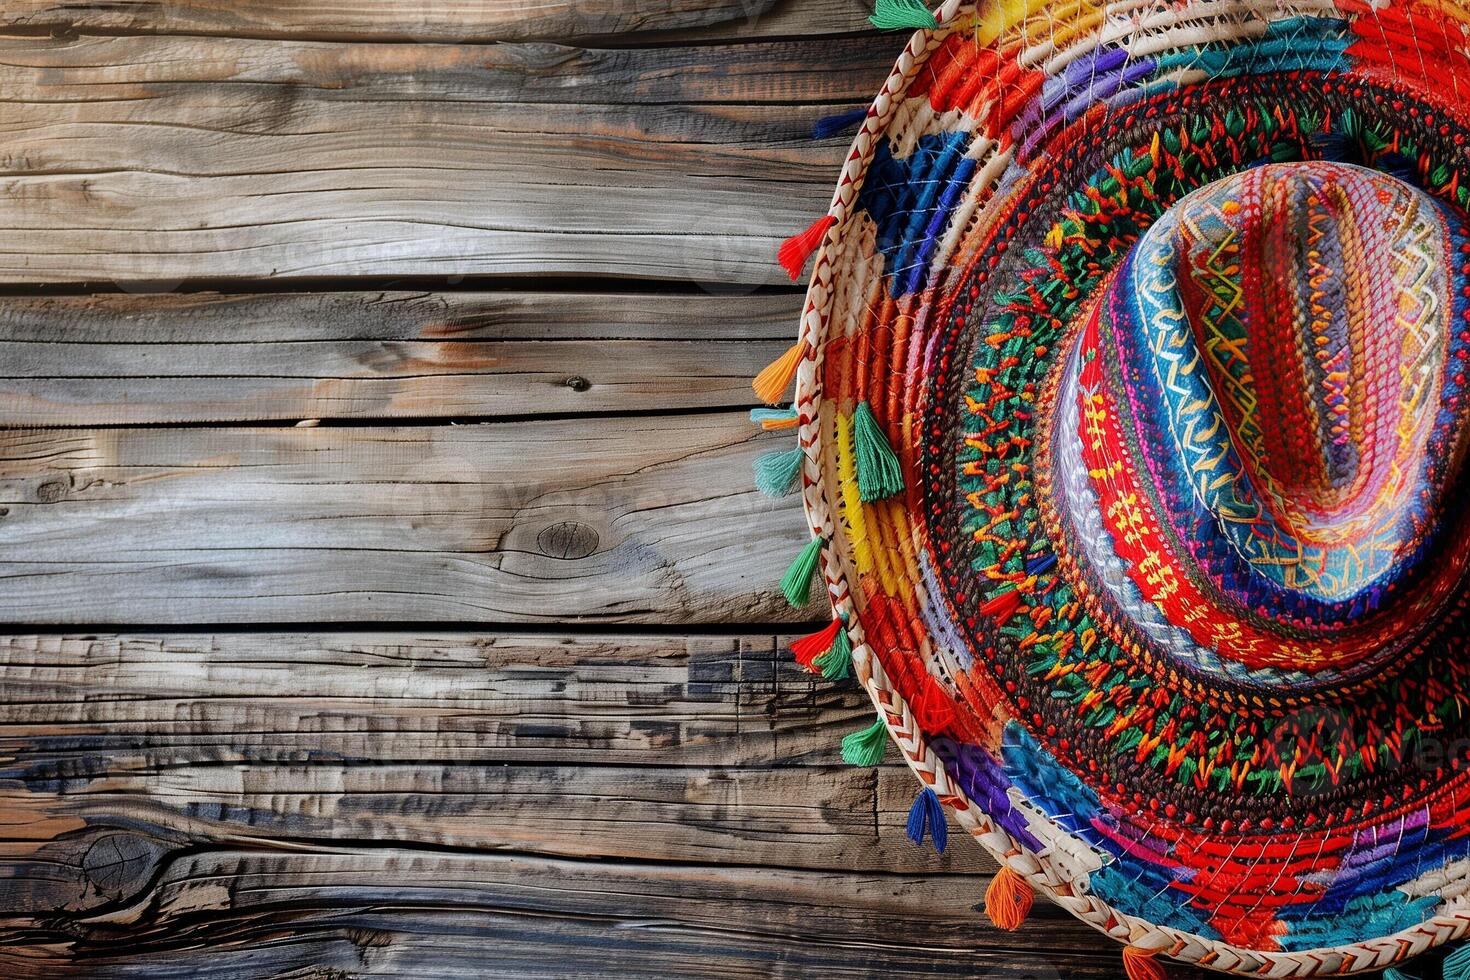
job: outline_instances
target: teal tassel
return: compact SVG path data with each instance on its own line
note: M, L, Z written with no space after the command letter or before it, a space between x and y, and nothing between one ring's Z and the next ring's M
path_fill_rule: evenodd
M1382 980L1417 980L1417 978L1413 978L1399 970L1391 967L1384 970L1382 976Z
M757 458L754 464L754 479L757 489L765 495L779 498L791 494L796 488L801 472L804 454L800 446L790 450L765 454Z
M792 407L786 408L757 408L750 411L750 420L753 424L760 425L767 423L788 423L796 421L798 417L796 409Z
M888 30L908 29L912 30L933 29L939 25L935 16L921 0L877 0L870 22L879 29Z
M886 726L880 718L872 726L844 737L841 744L842 759L849 764L864 767L877 766L882 760L887 748L888 740Z
M782 591L791 605L798 608L805 606L810 600L811 584L819 559L823 542L821 537L814 537L797 556L781 580Z
M864 502L871 502L887 498L902 491L904 487L902 471L897 456L874 416L868 402L862 401L856 408L853 415L853 423L855 450L855 465L860 499Z
M1463 946L1450 954L1444 961L1442 967L1442 974L1443 980L1470 980L1470 946Z
M841 628L838 632L831 648L814 659L813 664L820 672L822 678L830 680L845 680L850 677L851 655L851 647L846 628Z

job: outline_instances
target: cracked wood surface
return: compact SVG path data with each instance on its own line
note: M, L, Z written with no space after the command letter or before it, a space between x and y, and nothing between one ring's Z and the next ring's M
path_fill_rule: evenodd
M62 34L115 31L309 39L477 42L543 40L625 44L686 38L698 41L727 37L807 36L821 34L873 33L866 20L872 6L859 0L804 0L798 4L779 0L541 0L535 3L498 0L375 0L371 3L328 2L321 0L188 0L165 3L77 0L9 0L0 11L0 27Z
M263 295L173 294L139 296L122 294L10 299L0 304L0 403L10 425L80 426L182 422L249 422L324 419L423 419L725 409L749 406L751 377L788 346L801 299L792 295L729 297L678 295L386 291Z
M718 624L803 621L815 614L789 608L777 587L786 564L808 535L798 501L765 499L750 486L750 464L767 447L742 413L722 413L422 426L21 429L0 432L0 525L6 536L0 555L0 618L13 623L399 622Z
M975 848L953 847L942 858L903 839L912 777L898 764L865 770L842 766L835 745L872 710L855 690L812 681L784 655L784 637L420 633L247 633L12 636L0 642L8 705L0 735L5 826L0 836L0 961L12 975L115 977L286 976L293 970L341 970L341 976L773 976L902 974L1028 976L1039 948L1061 976L1105 976L1085 927L1045 908L1021 935L986 942L973 910L989 874Z
M847 141L808 138L816 119L866 102L892 66L889 46L864 37L608 49L541 43L479 45L354 43L181 36L0 36L0 86L6 93L0 176L0 282L167 283L187 278L383 276L598 275L722 284L780 283L784 274L770 259L781 240L826 208Z
M814 120L868 101L900 43L867 30L859 0L389 0L345 5L324 0L10 0L0 6L0 453L0 639L0 971L19 980L353 980L357 978L963 976L1044 980L1118 977L1117 947L1044 904L1018 934L998 933L976 910L994 865L957 834L943 857L902 837L914 785L902 766L843 767L836 747L873 709L852 686L815 682L792 665L784 644L826 609L789 610L775 584L808 533L795 501L770 502L750 490L749 463L788 440L750 429L746 378L789 343L801 300L770 259L778 242L824 209L848 140L808 141Z

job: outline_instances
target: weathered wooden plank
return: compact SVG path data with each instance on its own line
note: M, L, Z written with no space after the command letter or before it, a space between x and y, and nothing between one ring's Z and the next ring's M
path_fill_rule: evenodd
M795 295L743 296L546 293L388 293L100 295L0 299L0 425L92 425L362 418L373 419L600 413L628 411L730 408L751 403L750 378L790 343L802 298Z
M13 820L4 827L0 859L21 880L33 879L32 868L69 858L79 842L55 833L62 828L144 827L163 837L246 841L371 841L380 846L395 842L450 848L512 851L556 856L860 870L945 870L979 860L979 850L963 847L941 856L910 843L902 832L914 794L913 774L897 766L875 769L806 766L785 768L569 766L466 762L413 765L319 758L299 763L197 764L185 757L152 770L131 768L124 754L78 760L74 777L66 769L22 771L0 788L0 806Z
M317 0L253 0L247 3L212 0L160 3L137 0L9 0L0 11L0 26L62 33L116 31L202 34L275 38L414 40L428 41L627 40L652 33L677 32L687 36L755 37L845 33L870 30L866 19L871 7L856 0L555 0L535 3L509 3L502 0L378 0L370 4L328 3Z
M810 141L806 134L820 115L866 101L887 70L890 56L864 38L588 51L551 45L346 44L176 37L130 37L60 39L25 37L0 39L0 82L6 92L0 164L0 282L171 282L192 277L426 276L588 274L739 284L783 282L772 258L779 241L826 208L846 140Z
M786 564L810 536L796 500L770 501L751 489L753 457L782 443L754 431L742 412L475 425L357 428L12 430L0 434L1 620L20 623L412 622L416 621L657 623L664 624L796 622L817 614L791 610L776 587Z
M866 771L843 766L835 751L841 734L866 722L872 708L857 688L814 683L791 663L774 638L567 637L385 634L204 634L196 636L6 637L0 651L6 694L0 717L0 915L105 905L128 889L87 890L89 854L103 837L150 866L185 843L216 839L275 849L301 842L371 841L467 850L511 850L545 855L913 872L972 867L979 851L956 848L943 858L907 843L902 830L915 787L901 765ZM138 887L154 878L152 867L137 867Z
M315 759L403 764L496 763L693 766L837 765L839 738L868 722L873 709L854 686L817 681L793 664L782 637L391 633L256 633L0 637L0 752L8 778L41 782L121 770L154 771L184 759L196 765L305 763Z
M931 975L1061 979L1117 976L1117 954L1082 926L1043 906L1017 936L1000 935L970 908L985 879L969 875L871 875L724 867L604 864L495 855L440 855L388 849L271 853L213 849L181 856L163 866L156 881L138 895L86 916L50 920L48 933L29 935L0 954L10 976L24 977L74 970L99 978L417 977L546 976L850 977ZM104 887L115 884L117 863L98 860Z

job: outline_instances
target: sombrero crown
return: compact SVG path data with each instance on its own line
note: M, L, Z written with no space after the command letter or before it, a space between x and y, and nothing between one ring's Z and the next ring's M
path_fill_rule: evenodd
M772 402L795 376L793 409L759 414L766 427L797 426L799 447L763 463L763 486L801 485L814 537L782 585L798 604L819 567L835 611L831 626L794 647L801 662L835 679L851 668L878 708L878 723L843 746L850 761L875 763L890 735L923 784L910 831L942 833L945 805L1004 865L989 900L995 919L1011 926L1034 888L1125 943L1130 974L1149 976L1158 954L1244 975L1299 976L1381 969L1470 931L1470 656L1466 656L1465 368L1470 356L1470 106L1469 11L1457 2L1192 2L947 4L936 13L885 1L879 13L920 26L863 122L829 213L783 251L789 268L817 253L798 344L756 386Z

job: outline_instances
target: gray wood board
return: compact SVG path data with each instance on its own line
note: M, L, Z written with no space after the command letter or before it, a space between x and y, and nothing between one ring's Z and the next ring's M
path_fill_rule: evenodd
M674 411L748 406L753 399L749 379L789 345L800 310L801 296L535 292L414 292L244 294L120 294L0 299L0 426L56 426L345 419L417 419Z
M361 44L183 36L0 37L6 144L0 155L0 281L167 285L188 278L597 275L721 284L785 282L774 258L779 242L825 212L848 139L810 140L810 128L821 116L867 102L891 66L891 47L863 37L597 50L550 44Z

